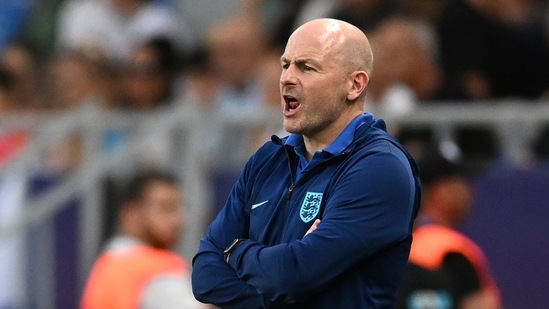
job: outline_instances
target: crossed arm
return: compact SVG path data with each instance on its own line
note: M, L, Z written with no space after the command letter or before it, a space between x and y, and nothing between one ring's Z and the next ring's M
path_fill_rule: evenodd
M340 181L332 196L333 203L328 202L321 225L319 221L314 222L303 238L289 243L284 243L269 247L250 240L242 243L232 254L228 265L223 258L223 251L236 238L246 235L243 229L245 223L236 207L225 207L210 227L207 237L201 241L200 250L193 260L193 292L200 301L212 303L225 308L265 308L276 302L314 294L333 279L354 265L359 261L383 248L401 241L409 236L413 209L410 204L414 194L408 176L397 176L403 174L397 164L387 164L387 158L381 159L372 158L366 169L360 169ZM241 202L236 193L234 202ZM370 175L379 175L374 180Z

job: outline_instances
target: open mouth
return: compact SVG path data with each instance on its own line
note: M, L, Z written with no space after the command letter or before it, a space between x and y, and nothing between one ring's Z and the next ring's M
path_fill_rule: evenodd
M298 100L294 97L290 95L284 95L283 98L285 102L285 112L291 113L296 110L299 106L300 104Z

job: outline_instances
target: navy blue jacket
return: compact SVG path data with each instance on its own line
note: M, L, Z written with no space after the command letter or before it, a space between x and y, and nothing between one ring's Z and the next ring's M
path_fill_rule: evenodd
M214 304L223 308L392 308L399 283L405 268L410 248L412 225L419 206L420 190L416 165L406 150L387 133L384 122L367 113L361 117L362 124L356 129L352 143L339 154L320 153L323 159L306 169L297 181L295 173L299 158L292 147L284 144L286 140L275 136L251 157L238 179L225 205L210 226L198 252L193 259L192 282L194 295L200 301ZM231 255L229 265L224 261L222 252L236 238L248 238ZM303 237L316 218L320 218L321 222L317 230Z

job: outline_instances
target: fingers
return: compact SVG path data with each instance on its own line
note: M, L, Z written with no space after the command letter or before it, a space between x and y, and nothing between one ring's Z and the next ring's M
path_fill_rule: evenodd
M304 237L316 230L319 225L321 221L320 219L316 219L313 223L312 225L307 231L304 236Z

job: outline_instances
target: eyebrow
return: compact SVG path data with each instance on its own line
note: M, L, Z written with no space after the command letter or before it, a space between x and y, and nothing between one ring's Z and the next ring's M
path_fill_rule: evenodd
M317 61L311 58L298 58L294 60L294 62L297 66L298 65L306 63L311 63L309 64L317 65L318 63ZM280 58L280 62L283 63L287 63L291 62L290 60L283 56Z

